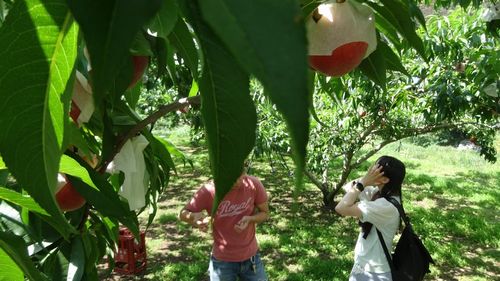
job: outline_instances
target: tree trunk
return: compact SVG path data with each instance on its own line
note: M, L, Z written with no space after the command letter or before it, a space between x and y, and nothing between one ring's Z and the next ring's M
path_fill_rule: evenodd
M316 187L321 191L323 204L325 207L329 208L331 207L328 201L330 191L329 190L329 185L327 181L322 182L316 178L317 177L308 170L306 168L304 171L305 174Z
M342 171L337 182L333 184L328 183L326 178L323 174L323 181L320 180L308 170L305 170L305 174L311 181L322 193L322 199L324 206L329 209L333 209L337 203L334 200L336 195L338 194L340 190L346 183L351 171L359 167L360 165L387 145L393 142L403 139L407 137L419 135L444 129L456 127L459 125L457 124L437 124L437 125L418 128L411 128L394 139L388 139L384 140L371 150L367 152L356 160L353 159L354 153L353 149L346 151L343 155L343 164ZM360 135L360 139L365 140L369 133L373 133L375 126L372 126Z
M334 205L334 201L335 195L339 192L340 188L344 185L352 169L351 166L352 158L354 154L352 150L349 150L344 154L343 159L343 165L342 172L335 186L330 192L328 195L327 202L328 200L328 205Z

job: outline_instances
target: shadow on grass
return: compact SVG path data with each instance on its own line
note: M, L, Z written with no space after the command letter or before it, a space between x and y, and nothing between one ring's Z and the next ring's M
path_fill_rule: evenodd
M458 173L451 178L434 177L426 175L409 175L407 179L411 184L410 188L419 188L413 192L408 192L410 204L405 204L417 232L424 240L437 264L435 268L439 272L432 274L444 280L466 280L462 278L476 278L480 276L486 278L485 280L492 280L500 274L499 266L500 254L499 248L500 234L500 227L498 213L491 210L496 210L500 199L498 188L500 184L500 173L490 174L474 171L464 173Z
M421 174L408 174L405 204L417 232L423 239L437 263L426 280L468 280L481 276L487 278L482 280L493 280L500 274L498 262L500 258L498 244L500 240L497 207L499 200L500 173L492 174L471 172L456 175L452 178L437 177ZM271 168L266 164L255 162L252 173L260 178L270 195L270 219L257 229L261 252L270 280L279 281L347 280L352 265L354 245L358 230L355 220L341 218L329 210L323 208L320 191L312 187L307 187L302 190L295 190L293 179L287 172ZM178 176L172 176L170 185L160 199L157 217L147 232L148 258L148 269L141 276L129 277L114 275L102 280L160 280L203 281L207 280L208 257L211 246L211 237L194 230L177 220L177 214L190 198L199 185L208 179L208 169L198 163L194 170L187 166L179 168Z

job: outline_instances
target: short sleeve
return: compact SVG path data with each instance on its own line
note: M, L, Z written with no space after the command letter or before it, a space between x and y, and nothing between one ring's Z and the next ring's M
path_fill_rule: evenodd
M211 210L211 205L213 201L214 196L212 192L211 193L211 189L213 189L213 183L207 183L202 186L193 196L190 201L184 208L192 212L200 212L204 210L208 212L212 211Z
M392 221L393 218L399 216L397 209L389 202L384 198L373 201L362 201L358 204L359 210L360 208L362 214L361 219L360 217L361 222L369 222L378 227L382 227L388 223Z
M368 186L358 195L358 199L362 201L362 200L371 201L371 200L373 196L378 190L378 188L373 186Z
M262 183L257 178L253 177L252 176L252 181L256 190L255 203L255 205L259 205L268 201L268 197L264 187Z

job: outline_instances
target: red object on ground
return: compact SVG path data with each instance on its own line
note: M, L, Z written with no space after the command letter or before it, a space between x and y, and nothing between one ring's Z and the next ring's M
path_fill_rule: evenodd
M144 231L140 231L140 237L137 241L132 233L126 228L121 228L119 231L119 239L117 252L115 252L115 266L114 270L121 274L126 274L130 275L139 273L146 269L147 263L145 240L145 235Z

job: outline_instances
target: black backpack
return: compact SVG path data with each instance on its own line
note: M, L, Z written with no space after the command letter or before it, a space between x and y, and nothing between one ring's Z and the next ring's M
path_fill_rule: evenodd
M390 267L393 281L419 281L423 280L425 274L430 273L429 266L430 263L434 264L434 261L420 239L414 232L409 220L401 204L393 198L385 198L397 208L400 215L405 224L404 228L395 249L394 254L390 255L381 233L377 228L377 233Z

